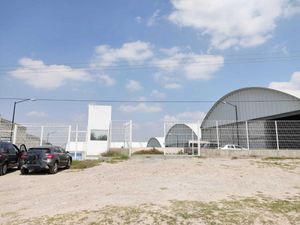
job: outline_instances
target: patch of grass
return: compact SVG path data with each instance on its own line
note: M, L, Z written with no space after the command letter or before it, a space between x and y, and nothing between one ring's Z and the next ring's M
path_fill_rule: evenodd
M99 160L73 160L72 163L71 169L85 169L93 167L100 165L101 161Z
M245 225L256 224L299 224L300 218L300 197L295 197L291 200L275 199L261 195L249 198L234 198L227 200L210 202L190 201L171 201L170 205L166 206L151 204L144 204L136 206L123 207L117 206L107 206L96 210L88 211L87 210L76 212L56 215L52 217L47 216L39 217L21 221L17 220L12 220L13 224L17 224L22 221L22 224L47 224L51 225L56 224L76 224L79 220L82 225L89 224L185 224L230 225L241 224Z
M274 166L279 167L283 169L293 170L297 168L300 164L300 162L299 158L295 158L279 157L266 157L268 158L264 158L260 161L255 161L258 163L263 166ZM284 161L285 160L287 161Z
M298 157L265 157L267 158L263 158L263 160L300 160L300 158Z
M158 150L159 149L154 148L150 150L142 150L134 152L133 154L139 155L140 154L165 154L163 152Z
M126 153L118 151L107 151L107 152L100 154L104 157L109 157L110 159L105 161L105 162L114 164L115 163L122 162L120 161L128 160L129 158L129 157Z

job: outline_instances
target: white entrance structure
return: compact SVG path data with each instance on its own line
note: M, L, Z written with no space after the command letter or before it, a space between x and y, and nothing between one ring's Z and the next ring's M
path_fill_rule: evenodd
M108 146L109 131L111 122L111 116L112 108L111 106L97 105L89 105L88 110L88 119L87 142L87 147L86 158L91 158L98 157L99 155L107 150Z

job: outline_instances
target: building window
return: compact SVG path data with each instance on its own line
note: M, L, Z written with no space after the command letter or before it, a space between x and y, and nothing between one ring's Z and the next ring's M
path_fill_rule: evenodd
M90 140L95 141L107 141L107 135L108 131L106 130L98 130L92 129L91 131Z

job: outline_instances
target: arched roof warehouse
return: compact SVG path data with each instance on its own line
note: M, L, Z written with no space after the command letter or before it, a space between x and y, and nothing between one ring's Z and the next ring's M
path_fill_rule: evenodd
M150 138L147 144L147 147L151 147L155 148L155 147L159 148L164 147L164 137L154 137Z
M300 115L300 99L295 95L280 91L268 88L258 87L250 87L248 88L244 88L233 91L227 94L218 100L212 107L206 115L201 125L202 129L203 128L214 126L215 121L228 121L228 123L236 120L235 109L236 108L231 105L235 105L237 106L238 121L244 121L258 119L281 119L287 117Z
M188 147L188 142L197 140L198 138L197 134L199 129L197 124L183 124L177 123L179 124L174 124L168 131L165 138L165 147Z
M248 148L258 148L262 149L269 148L300 148L300 123L296 120L300 120L300 98L294 93L289 93L268 88L258 87L249 87L233 91L220 98L212 107L206 115L201 125L202 136L202 140L213 142L219 142L220 146L227 144L238 144ZM281 121L277 123L272 120ZM293 120L288 122L285 120Z

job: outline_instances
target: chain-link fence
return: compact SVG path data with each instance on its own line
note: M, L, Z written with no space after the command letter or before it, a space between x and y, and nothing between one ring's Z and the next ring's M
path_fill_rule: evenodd
M129 155L131 155L132 145L132 121L124 121L122 120L118 121L114 120L116 121L111 121L110 125L108 141L108 150L120 149L126 151L128 151Z
M263 150L268 149L287 150L300 149L300 121L288 121L280 120L276 121L268 120L253 120L240 122L232 121L206 121L205 127L201 127L201 121L187 121L165 122L165 153L169 154L172 153L187 155L198 155L202 149L225 149L229 150L234 149L257 150L261 149Z
M88 148L92 146L87 143L91 142L95 143L96 142L90 139L88 129L86 125L78 124L69 125L67 124L16 124L12 126L11 122L2 120L0 124L0 141L6 141L11 142L19 146L24 143L27 147L27 148L45 145L50 145L61 146L71 153L75 159L83 159L88 152ZM106 140L99 142L104 143L102 142L108 143L100 146L105 146L105 149L99 150L103 152L112 149L118 149L126 151L131 155L132 145L132 121L111 121L109 129L104 132L107 134Z

